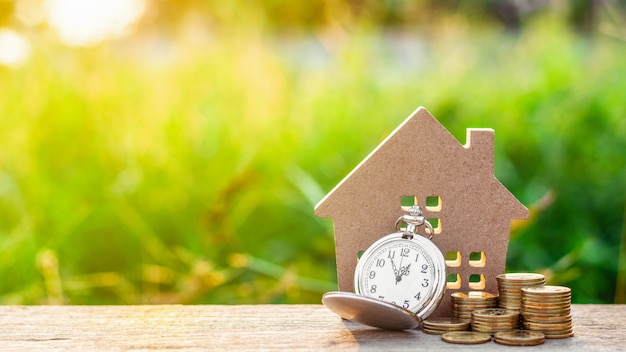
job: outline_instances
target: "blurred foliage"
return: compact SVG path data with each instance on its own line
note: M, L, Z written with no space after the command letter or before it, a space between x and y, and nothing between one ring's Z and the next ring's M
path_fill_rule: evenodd
M426 106L463 144L467 127L490 127L496 130L496 175L532 212L531 220L516 224L508 254L508 271L546 272L551 283L571 286L575 303L610 302L625 295L626 254L619 258L624 231L626 180L626 80L626 33L620 6L593 8L594 18L577 18L582 1L520 12L511 20L498 0L475 6L459 1L262 2L187 2L162 1L150 9L135 34L95 46L74 49L61 44L46 26L23 29L33 46L30 58L22 67L0 69L0 304L253 303L318 303L323 292L336 288L332 222L314 217L312 207L417 106ZM15 21L3 15L5 24Z

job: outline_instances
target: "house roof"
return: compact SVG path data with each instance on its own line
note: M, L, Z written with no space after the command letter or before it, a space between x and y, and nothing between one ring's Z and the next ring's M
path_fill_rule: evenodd
M398 215L399 196L417 195L419 204L423 205L427 196L444 195L444 207L449 209L455 205L467 207L468 221L476 213L488 214L497 218L520 219L527 217L528 211L494 176L494 131L490 129L467 129L467 141L464 146L453 136L424 108L420 107L416 110L381 143L329 193L316 205L315 212L318 216L335 218L341 214L349 214L356 219L370 217L374 214L380 214L382 218L394 220ZM453 199L454 203L446 203L446 198Z

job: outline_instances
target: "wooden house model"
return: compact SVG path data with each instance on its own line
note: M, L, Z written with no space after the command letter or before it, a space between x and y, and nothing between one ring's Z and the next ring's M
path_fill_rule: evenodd
M419 205L435 229L433 240L446 258L447 280L447 291L434 316L450 316L450 293L457 291L475 291L498 292L495 276L505 272L506 256L509 243L511 220L528 218L528 211L494 176L494 131L490 129L467 129L466 144L462 146L426 109L419 107L331 191L315 207L316 216L333 218L339 290L354 292L353 281L358 255L379 238L395 231L395 221L410 205Z

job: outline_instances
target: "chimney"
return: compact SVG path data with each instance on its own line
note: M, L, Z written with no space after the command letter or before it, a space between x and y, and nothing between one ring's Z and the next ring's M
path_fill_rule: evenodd
M473 164L482 168L486 168L492 176L494 172L494 130L489 128L467 128L466 144L464 146L469 152L469 154L473 160Z

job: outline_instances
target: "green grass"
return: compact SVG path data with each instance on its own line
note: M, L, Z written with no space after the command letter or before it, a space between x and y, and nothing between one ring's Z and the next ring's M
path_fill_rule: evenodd
M533 218L514 232L507 260L509 271L545 271L551 283L572 286L574 302L612 302L616 293L619 255L624 222L626 179L626 109L623 98L626 87L626 43L606 37L576 35L554 18L539 18L517 34L455 22L408 42L408 56L402 56L389 38L370 26L355 27L341 42L312 41L318 56L309 57L300 47L251 27L223 33L203 42L179 34L165 50L156 50L152 42L140 38L87 49L66 49L44 35L35 36L32 60L19 69L0 69L0 304L254 303L318 303L323 292L336 288L332 222L314 217L312 207L417 106L426 107L463 143L467 127L490 127L496 130L496 176L525 204L532 207ZM553 201L538 204L548 194Z

